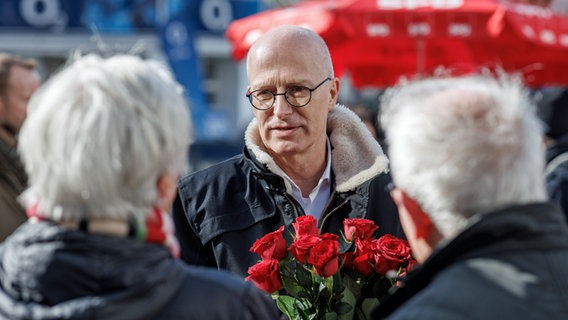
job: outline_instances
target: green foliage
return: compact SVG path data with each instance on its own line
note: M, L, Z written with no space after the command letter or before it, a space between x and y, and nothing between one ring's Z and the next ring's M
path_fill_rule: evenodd
M362 320L371 319L372 310L379 304L379 300L375 298L367 298L361 299L361 293L360 284L349 276L342 276L338 273L333 276L325 278L317 276L314 272L310 272L302 267L294 269L299 272L292 274L287 274L282 279L286 295L273 294L273 298L277 301L278 308L292 320Z

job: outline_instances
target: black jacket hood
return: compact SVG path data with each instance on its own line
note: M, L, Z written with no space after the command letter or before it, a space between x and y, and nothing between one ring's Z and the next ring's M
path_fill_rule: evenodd
M28 223L24 225L0 247L0 317L7 319L149 319L161 309L179 289L181 281L168 265L176 262L164 246L147 244L133 239L91 235L76 231L70 231L46 222L32 224Z

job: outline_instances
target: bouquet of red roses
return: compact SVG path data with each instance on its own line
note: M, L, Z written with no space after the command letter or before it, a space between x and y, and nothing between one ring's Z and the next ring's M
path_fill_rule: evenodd
M338 235L326 233L320 234L313 216L300 216L293 224L294 231L293 240L289 247L283 235L284 227L272 232L257 240L251 248L251 252L258 254L263 260L249 268L247 280L251 281L274 298L279 309L291 319L368 319L372 310L391 287L396 285L396 276L406 272L415 263L407 241L387 234L377 239L371 238L377 227L372 220L355 218L345 219L343 236L347 242L354 244L354 251L339 253Z

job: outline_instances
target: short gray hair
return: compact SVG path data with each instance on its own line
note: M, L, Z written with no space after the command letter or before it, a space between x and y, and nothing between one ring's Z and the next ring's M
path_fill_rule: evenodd
M393 179L396 185L405 191L418 202L444 236L448 237L460 231L474 214L497 208L506 205L546 200L543 174L544 160L544 146L542 140L542 126L535 114L535 106L522 82L515 76L503 74L499 76L481 75L422 79L395 87L385 93L382 103L381 125L385 130L390 155Z
M29 114L21 131L18 149L24 161L30 180L30 186L21 198L26 206L36 206L41 214L56 221L94 217L122 218L134 214L141 219L158 200L156 184L160 175L167 172L181 174L186 163L187 149L191 141L191 120L181 86L176 82L168 69L157 61L144 60L136 56L123 54L105 58L94 55L83 56L71 63L39 89L29 102Z

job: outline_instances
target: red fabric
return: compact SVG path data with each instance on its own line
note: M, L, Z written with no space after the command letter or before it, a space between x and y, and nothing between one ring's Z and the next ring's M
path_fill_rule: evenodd
M383 87L393 85L402 77L410 78L434 73L441 65L460 73L473 71L479 68L498 69L524 74L527 85L568 84L568 16L556 14L545 8L524 4L506 4L496 0L459 0L431 1L381 0L309 0L287 7L270 10L237 20L229 25L226 36L233 46L233 57L238 60L243 59L253 41L269 29L279 25L290 24L308 27L322 36L329 46L337 77L348 73L356 87Z
M164 212L157 208L153 208L151 213L146 220L146 237L145 242L154 243L165 245L170 251L175 258L179 258L180 252L179 242L175 236L175 231L173 222L170 215L168 213Z
M157 243L163 244L166 240L166 234L163 227L163 221L161 213L159 209L155 208L152 210L152 214L149 215L146 220L146 227L147 233L146 238L146 242Z

